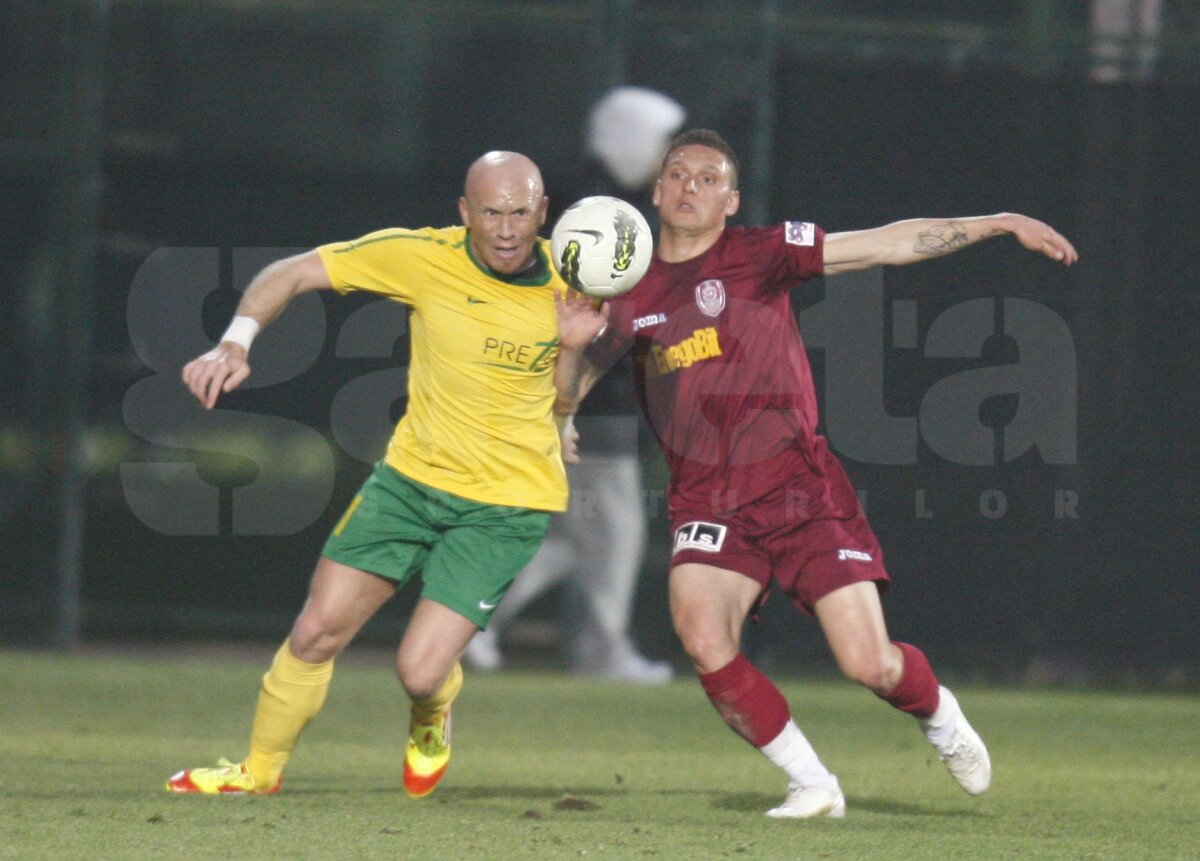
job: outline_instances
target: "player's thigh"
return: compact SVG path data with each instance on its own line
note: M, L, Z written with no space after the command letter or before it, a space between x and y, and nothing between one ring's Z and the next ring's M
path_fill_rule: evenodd
M439 538L441 525L438 518L443 498L449 495L410 480L382 462L376 466L326 540L322 554L334 562L386 578L398 587L403 585L424 565L431 547Z
M508 590L517 574L533 559L547 531L550 516L547 512L504 506L472 504L475 509L463 512L452 527L447 528L431 550L423 572L422 598L429 599L453 610L482 629L486 628L493 612Z
M417 602L397 654L397 670L403 685L413 699L423 699L433 695L443 683L478 629L475 622L435 601L423 598Z
M394 593L396 586L391 581L321 556L318 562L310 586L309 595L292 631L290 647L296 657L309 662L323 661L339 652L374 614Z
M813 614L816 603L827 594L859 582L874 582L880 590L886 590L889 580L879 542L856 499L853 488L843 473L834 474L835 460L828 463L830 473L820 481L815 489L802 485L787 491L799 495L811 493L812 503L799 512L799 516L781 517L769 510L763 519L773 527L759 542L769 556L772 575L797 608L808 614ZM827 504L831 498L839 504Z
M739 572L701 563L686 562L672 567L669 577L669 597L673 624L684 648L700 672L712 672L734 659L740 648L741 633L745 618L761 596L763 585Z
M873 582L863 581L845 586L828 593L816 602L814 611L840 669L849 677L874 689L885 691L896 682L901 668L900 659L890 641L877 585Z

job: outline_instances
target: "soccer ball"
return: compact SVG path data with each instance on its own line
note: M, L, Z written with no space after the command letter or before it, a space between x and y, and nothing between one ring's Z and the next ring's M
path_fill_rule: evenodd
M622 295L634 287L647 271L653 255L653 240L648 223L636 207L618 198L606 196L592 196L579 200L565 211L554 226L551 235L551 249L554 265L569 286L590 296L607 299Z

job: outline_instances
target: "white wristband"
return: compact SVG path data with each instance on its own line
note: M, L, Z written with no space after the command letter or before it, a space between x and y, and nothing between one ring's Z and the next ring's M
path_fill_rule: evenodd
M235 316L220 340L233 342L239 344L248 351L254 339L260 330L260 324L254 318L247 316Z

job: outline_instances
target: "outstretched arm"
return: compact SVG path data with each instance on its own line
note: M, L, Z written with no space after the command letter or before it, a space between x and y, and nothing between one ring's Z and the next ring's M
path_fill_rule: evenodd
M824 243L824 274L833 274L885 265L903 265L948 254L985 239L1004 234L1011 234L1026 248L1068 265L1074 263L1078 256L1071 243L1047 224L1027 216L1009 213L995 215L948 219L914 219L896 222L872 229L828 234Z
M238 305L235 318L249 318L244 323L252 330L250 337L261 327L265 327L282 312L294 297L302 293L331 287L329 276L318 253L314 250L269 264L251 281ZM182 372L182 381L205 408L212 409L221 393L232 391L249 376L248 348L238 341L223 339L216 347L185 365Z

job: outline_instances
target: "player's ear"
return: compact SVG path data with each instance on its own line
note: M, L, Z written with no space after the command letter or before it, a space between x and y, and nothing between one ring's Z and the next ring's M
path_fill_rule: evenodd
M661 178L655 180L652 193L652 204L657 207L661 202Z
M738 210L740 206L740 192L736 189L731 191L729 201L726 206L725 211L725 215L728 217L733 216Z
M538 223L539 227L545 225L547 217L549 200L548 196L542 196L538 214Z
M469 209L465 197L460 197L458 203L458 210L460 218L462 224L466 225L469 221L468 214L469 216Z

